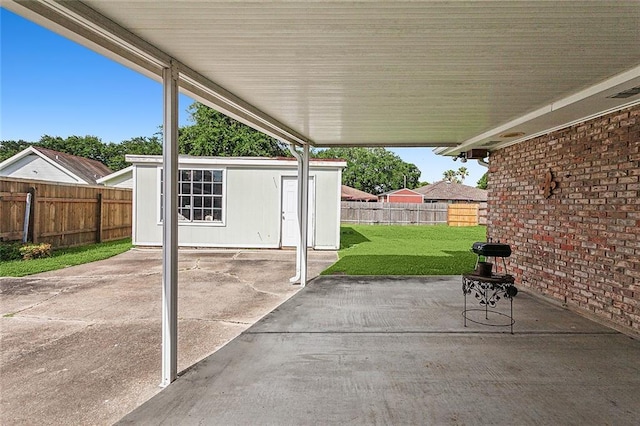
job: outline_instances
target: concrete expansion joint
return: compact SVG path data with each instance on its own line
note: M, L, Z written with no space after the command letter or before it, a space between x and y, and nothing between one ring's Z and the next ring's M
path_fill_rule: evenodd
M28 319L44 321L52 321L68 323L72 323L85 324L87 328L93 326L98 321L92 320L76 319L72 319L64 318L66 319L52 317L48 316L28 315L20 315L19 319ZM25 311L23 310L15 313L16 314Z

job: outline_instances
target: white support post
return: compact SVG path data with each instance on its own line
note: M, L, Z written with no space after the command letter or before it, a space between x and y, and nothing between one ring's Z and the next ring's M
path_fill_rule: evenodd
M163 187L163 268L162 291L162 379L161 386L166 387L177 378L177 324L178 254L178 149L178 68L172 60L170 67L163 69L164 112L163 127L163 172L164 176Z
M292 143L287 146L297 162L297 173L298 181L296 198L297 214L297 222L298 226L296 248L296 272L294 276L289 279L290 283L296 283L300 281L301 261L302 257L301 242L301 216L302 206L301 202L302 198L302 187L299 183L303 168L302 164L303 160L300 154Z
M307 281L307 276L308 264L307 260L308 242L308 229L309 223L308 219L309 193L309 145L305 144L303 147L302 164L302 176L298 176L298 185L302 187L301 196L300 222L301 234L300 242L301 252L300 279L300 284L304 287Z

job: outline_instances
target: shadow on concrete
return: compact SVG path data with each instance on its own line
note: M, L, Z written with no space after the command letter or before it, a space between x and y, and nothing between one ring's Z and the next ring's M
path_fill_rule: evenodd
M280 424L500 424L504 425L573 424L602 424L635 425L640 417L640 342L520 291L514 302L514 336L507 329L473 324L465 328L461 314L463 303L460 277L348 277L326 276L320 277L216 353L197 364L159 394L121 420L121 424L211 424L215 425Z

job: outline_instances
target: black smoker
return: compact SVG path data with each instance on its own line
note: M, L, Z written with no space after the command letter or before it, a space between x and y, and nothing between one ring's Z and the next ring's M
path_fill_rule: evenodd
M472 246L471 251L478 255L477 259L475 272L480 276L489 277L492 275L492 270L493 264L487 261L489 257L493 257L495 262L497 258L502 258L505 275L506 273L506 263L505 258L511 256L511 247L507 244L488 242L475 242ZM482 256L485 261L479 261Z

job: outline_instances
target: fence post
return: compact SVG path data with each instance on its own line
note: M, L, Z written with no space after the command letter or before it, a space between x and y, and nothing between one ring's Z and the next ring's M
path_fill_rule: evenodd
M31 201L30 224L30 239L35 245L39 239L39 214L40 210L38 207L38 202L36 192L36 187L30 187L28 192L31 194Z
M96 234L97 239L97 243L98 243L102 242L103 236L103 229L102 225L103 223L102 218L103 204L103 200L102 193L98 193L97 196L97 236Z

